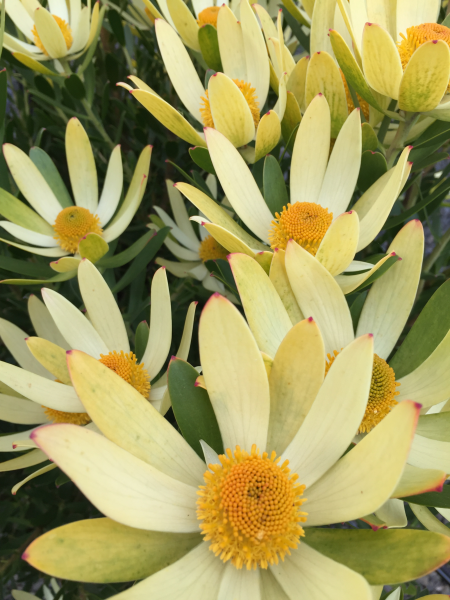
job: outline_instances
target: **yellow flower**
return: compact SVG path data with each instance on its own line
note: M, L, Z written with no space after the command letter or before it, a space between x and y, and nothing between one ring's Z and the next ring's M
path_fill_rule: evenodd
M11 144L4 144L3 149L6 162L19 189L34 210L27 207L20 201L4 190L0 190L2 205L2 214L7 220L0 221L0 226L17 239L27 244L2 240L25 251L44 256L61 258L73 253L79 261L78 244L89 234L94 234L103 240L103 255L107 250L107 244L119 237L128 226L138 209L146 189L150 163L152 147L147 145L140 155L124 202L113 219L121 197L123 186L123 174L120 144L115 147L110 157L103 189L99 198L97 173L93 151L87 133L77 118L71 118L66 129L66 154L68 168L75 204L61 181L58 187L58 196L39 169L23 151ZM55 270L60 271L65 260L50 263ZM70 267L76 269L76 264Z
M220 430L224 451L220 456L203 442L206 464L167 421L116 375L85 354L73 350L68 359L73 384L103 435L70 425L56 425L35 430L32 440L62 469L109 520L81 522L50 532L71 553L73 535L96 536L95 531L111 531L117 565L133 539L152 540L152 554L165 557L147 578L120 594L119 598L191 598L235 600L259 599L262 586L270 590L270 598L299 599L299 590L313 589L316 596L328 600L370 600L373 592L364 577L313 548L313 527L355 519L375 510L389 496L403 470L419 409L413 402L404 402L358 445L343 456L363 414L371 377L373 341L369 334L357 339L339 354L324 381L324 345L317 325L310 319L297 324L293 337L287 336L280 347L280 363L275 360L269 378L261 354L241 314L228 300L214 293L202 312L199 331L200 356L207 388ZM72 579L92 578L82 568L72 567L73 561L60 558L58 547L48 547L49 533L30 544L23 557L44 572L71 573ZM112 576L104 547L94 557L88 543L85 549L92 565L105 564L96 571L97 580ZM314 339L314 348L300 344L305 361L299 362L295 337ZM134 564L120 570L123 579L137 578ZM296 395L297 403L285 402L288 388ZM291 386L301 371L305 385Z
M38 0L33 3L18 0L8 3L5 10L21 36L17 37L5 32L4 37L4 46L13 53L14 57L27 66L35 70L48 74L50 70L39 63L50 60L73 60L83 55L97 38L99 26L103 17L104 10L100 11L99 2L95 3L92 13L89 7L83 6L80 0L75 0L70 4L70 8L63 2L51 5L50 10L42 7ZM51 74L58 75L56 71Z
M248 229L241 228L223 208L198 189L186 183L177 183L176 188L190 200L206 217L191 217L198 222L229 252L243 252L269 268L274 252L284 249L291 238L310 252L336 278L346 271L351 277L340 277L339 282L347 293L355 289L383 264L384 258L375 265L355 260L356 253L369 245L381 230L412 166L408 159L411 147L404 150L396 166L390 171L391 177L377 182L347 211L353 196L360 169L361 153L361 122L359 109L352 112L341 129L330 156L331 118L328 101L319 93L310 104L299 127L293 149L290 171L290 200L274 214L270 210L250 170L237 149L217 130L206 128L205 137L217 177L226 195L227 201Z
M223 71L211 75L206 89L180 37L168 22L160 18L155 21L155 30L165 67L176 92L188 112L201 127L213 127L224 134L235 147L242 147L255 140L255 149L246 149L249 162L259 159L276 146L281 136L281 124L286 106L286 73L280 86L279 100L273 109L263 116L261 112L268 98L270 75L269 61L263 34L256 16L248 2L241 1L239 23L229 7L223 4L218 12L217 33ZM157 95L140 78L129 76L137 89L125 83L118 84L130 91L136 99L164 125L179 137L196 146L206 147L201 131L194 127L174 108Z
M36 427L49 422L93 426L91 419L72 386L66 362L66 351L75 348L85 352L117 375L158 410L166 412L170 406L166 373L160 373L168 357L172 341L172 324L170 296L165 268L160 268L153 277L151 288L150 330L147 344L139 362L131 349L125 324L110 288L94 265L84 258L78 265L78 280L83 303L89 313L89 320L83 313L60 294L47 288L41 290L45 305L35 296L30 297L28 306L30 317L38 337L28 337L26 333L8 321L0 318L0 336L19 366L0 361L0 418L10 422L35 426L26 431L1 437L0 452L22 452L35 445L29 439ZM37 465L45 460L40 452L35 450L27 454L0 464L0 471L16 469ZM192 302L189 308L178 355L184 359L188 357L196 303ZM13 487L13 494L29 479L49 470L49 467L44 467Z
M254 260L243 254L231 254L229 260L247 320L261 352L276 362L284 338L293 332L298 322L305 317L317 322L324 340L328 372L326 380L342 350L365 334L374 333L373 369L370 389L367 394L365 410L354 432L358 440L377 430L404 400L412 400L420 404L426 412L446 402L450 396L450 331L423 363L403 373L395 373L396 355L391 356L409 317L417 291L422 267L424 240L423 228L420 221L411 221L401 229L388 249L387 255L397 255L401 258L381 277L374 282L366 299L355 331L347 301L339 284L345 287L352 275L333 277L312 255L292 240L285 251L279 251L274 255L269 278ZM443 419L430 422L429 414L419 417L418 433L414 437L405 472L390 500L375 513L382 525L404 527L407 523L403 503L398 498L441 489L450 468L450 443L445 433L449 424L443 413Z

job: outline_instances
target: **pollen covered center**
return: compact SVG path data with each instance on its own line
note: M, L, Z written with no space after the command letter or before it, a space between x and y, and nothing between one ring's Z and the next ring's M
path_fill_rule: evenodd
M287 208L283 207L282 213L275 213L276 219L272 221L272 227L268 235L271 244L271 248L285 249L289 240L293 239L311 254L315 256L322 240L331 224L334 215L318 204L306 202L298 202L292 205L288 203Z
M250 454L237 446L234 454L230 449L226 449L226 455L219 455L220 464L209 465L210 470L204 474L205 485L199 488L197 506L197 514L205 541L210 541L210 550L224 562L230 561L238 570L245 566L249 570L259 567L266 569L270 565L276 564L297 547L304 532L299 523L305 522L307 514L299 509L306 500L302 496L305 486L297 483L298 476L290 473L287 459L282 465L274 452L269 456L266 452L261 455L254 444Z
M199 256L203 263L209 260L225 259L229 253L226 249L215 240L213 236L209 235L201 242L198 252Z
M60 411L46 407L42 407L45 408L45 413L48 419L53 423L66 423L78 425L84 425L88 424L91 420L87 413L73 413Z
M57 24L60 29L63 36L66 44L67 50L72 46L73 40L72 30L66 21L56 15L52 15ZM34 38L34 43L45 55L49 55L38 34L35 24L32 29L32 33Z
M260 120L260 112L259 105L256 94L256 90L251 84L244 81L243 80L233 79L233 81L237 86L243 95L248 105L252 115L255 127L255 130L257 128ZM211 111L208 90L205 90L205 97L201 97L201 102L200 111L203 123L205 127L215 128L214 122Z
M402 33L400 33L401 40L397 42L397 46L401 59L403 70L405 70L413 54L420 46L429 41L442 40L450 46L450 30L448 27L435 23L425 23L407 28L406 32L406 36Z
M62 249L72 253L76 253L79 243L83 237L90 233L102 234L102 229L100 226L99 217L92 214L88 209L81 207L73 206L65 208L57 215L55 223L53 227L55 234L54 238Z
M399 393L396 388L401 384L395 380L395 373L385 360L374 354L373 369L369 397L364 416L357 433L368 433L377 425L381 422L384 418L398 403L395 398ZM334 350L333 355L329 354L325 373L327 374L338 353Z
M137 364L137 356L132 352L126 353L122 352L112 351L105 355L101 354L99 362L111 369L123 379L131 385L141 394L147 399L150 391L150 378L147 371L142 364Z
M217 28L217 21L220 7L216 6L212 6L206 8L199 13L198 16L197 22L200 27L208 24L212 25Z

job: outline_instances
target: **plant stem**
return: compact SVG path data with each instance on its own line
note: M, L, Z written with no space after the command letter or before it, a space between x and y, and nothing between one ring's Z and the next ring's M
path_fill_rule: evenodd
M412 127L419 117L419 113L406 113L405 121L400 121L397 131L391 144L386 153L386 157L388 168L392 167L398 155L403 148L406 139Z
M82 102L84 108L86 112L91 119L95 127L103 139L109 146L112 150L115 147L113 142L107 133L101 121L99 120L86 99L83 99Z

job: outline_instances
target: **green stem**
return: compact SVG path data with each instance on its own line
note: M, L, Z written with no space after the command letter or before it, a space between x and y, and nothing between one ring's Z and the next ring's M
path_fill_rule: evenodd
M86 112L91 119L95 127L103 139L109 146L112 150L115 147L113 142L107 133L103 125L94 112L86 99L83 99L82 102L84 108Z
M405 117L405 121L400 121L397 131L391 144L386 153L386 157L388 168L392 167L399 153L400 153L404 146L405 141L412 127L419 117L419 113L407 113Z
M433 266L447 245L450 241L450 227L442 236L440 240L431 253L424 261L423 266L423 272L428 272ZM421 279L418 288L416 299L417 300L422 292L424 287L425 281L424 279Z
M126 46L123 46L122 48L127 64L128 68L132 75L134 75L136 74L136 70L133 65L132 60Z
M63 68L64 68L64 72L69 76L73 74L73 73L70 67L69 63L67 59L60 59L59 61Z

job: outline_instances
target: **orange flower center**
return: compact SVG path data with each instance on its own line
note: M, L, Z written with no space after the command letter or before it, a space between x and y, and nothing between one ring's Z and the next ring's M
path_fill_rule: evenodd
M385 360L374 354L373 368L371 384L368 402L364 416L357 433L368 433L377 425L381 422L384 418L398 403L394 398L400 393L395 389L401 384L395 380L395 373ZM339 352L334 351L332 355L328 353L328 360L326 364L326 375Z
M89 233L95 233L100 235L102 232L98 216L91 213L88 209L75 206L64 208L57 216L53 228L56 234L54 238L58 243L62 249L76 254L80 240Z
M222 246L210 235L209 235L201 242L199 250L199 256L203 263L209 260L226 259L229 253L226 249Z
M137 364L137 356L132 352L128 353L113 351L106 355L101 354L99 362L111 369L123 379L131 385L141 394L147 399L150 391L150 378L147 371L142 364Z
M200 27L207 24L214 25L212 26L217 27L217 21L220 7L216 6L212 6L203 10L198 14L198 18L197 22Z
M272 221L272 227L268 235L272 249L278 248L285 249L288 241L293 239L306 250L314 256L318 249L323 238L332 222L333 214L328 212L328 210L315 203L302 202L298 202L292 205L288 203L287 208L283 207L282 213L276 213L276 219Z
M234 454L230 449L226 450L226 455L219 456L220 464L210 465L204 476L205 485L199 488L197 506L197 514L205 541L210 541L210 550L224 562L231 561L236 568L241 569L244 565L248 570L260 567L265 569L270 565L276 564L297 547L304 532L299 523L306 521L306 514L299 509L306 500L301 497L306 487L297 483L298 476L290 474L287 459L281 466L275 452L260 454L254 444L250 454L236 446Z

